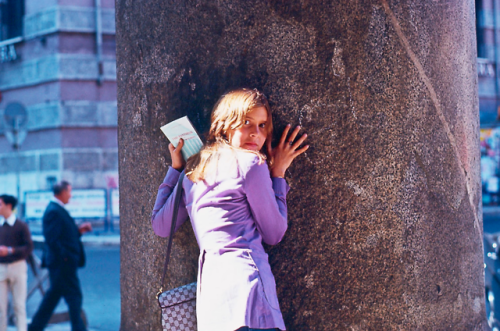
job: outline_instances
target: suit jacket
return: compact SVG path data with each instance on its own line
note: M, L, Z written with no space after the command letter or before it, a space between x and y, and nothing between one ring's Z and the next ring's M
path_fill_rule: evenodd
M72 267L76 268L85 266L85 255L80 232L74 220L70 215L67 210L55 202L51 201L44 212L43 219L43 234L45 238L45 244L42 262L42 266L51 268Z

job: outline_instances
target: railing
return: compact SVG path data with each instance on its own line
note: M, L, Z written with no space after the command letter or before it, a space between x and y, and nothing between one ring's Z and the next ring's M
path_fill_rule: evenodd
M495 63L485 58L477 58L477 68L478 76L481 77L488 77L492 78L496 76L495 73Z
M7 40L1 41L0 42L0 63L15 61L18 57L18 55L16 51L15 44L23 41L23 37L15 37L17 38L12 38Z

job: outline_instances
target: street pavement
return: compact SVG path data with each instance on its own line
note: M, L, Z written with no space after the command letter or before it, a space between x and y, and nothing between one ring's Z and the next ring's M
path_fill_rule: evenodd
M80 269L79 273L84 297L83 307L86 313L89 324L89 331L118 331L120 326L120 284L119 275L120 255L119 246L120 238L118 233L101 232L96 231L86 235L82 238L86 248L87 264L85 268ZM483 212L483 228L486 233L500 232L500 207L484 207ZM31 318L37 309L41 299L41 295L37 293L27 302L28 317ZM71 331L70 322L65 322L48 326L45 331ZM33 238L37 243L37 247L41 247L43 236L35 231ZM62 299L55 311L60 312L68 311ZM35 252L39 257L42 253L38 248ZM8 331L16 331L15 327L9 327Z
M120 327L120 261L119 236L118 232L101 232L95 231L92 233L86 234L82 237L85 247L87 262L84 268L79 269L79 274L83 295L83 308L87 316L89 327L89 331L118 331ZM36 292L27 302L27 310L28 318L31 319L40 304L42 297L40 292ZM69 322L50 325L44 330L48 331L70 331L71 329ZM41 249L43 241L43 236L35 232L32 236L36 246L35 253L38 257L41 257ZM62 298L55 312L67 312L67 306ZM15 327L10 326L7 331L16 331ZM32 278L32 274L29 271L29 282ZM45 284L46 289L48 286L48 280Z
M120 236L116 234L98 234L100 235L92 234L86 234L82 236L82 241L85 246L120 246ZM40 244L44 242L44 238L42 234L32 234L32 240L36 243Z
M500 232L500 207L484 207L483 210L483 231L486 233L491 233Z
M118 246L106 246L98 247L92 246L86 248L87 265L78 271L83 294L83 308L86 314L89 326L89 330L102 331L118 331L120 324L120 295L119 262L120 258ZM42 298L41 293L37 292L27 301L27 314L30 319L37 310ZM46 329L48 331L68 331L71 329L69 323L61 323ZM64 312L68 310L64 300L61 300L55 312ZM37 250L36 253L39 257L42 253Z
M69 322L64 322L66 323L52 324L50 325L45 328L44 331L71 331L71 327ZM7 330L8 331L16 331L18 330L14 327L16 326L9 326ZM87 330L90 331L97 331L99 330L89 329Z

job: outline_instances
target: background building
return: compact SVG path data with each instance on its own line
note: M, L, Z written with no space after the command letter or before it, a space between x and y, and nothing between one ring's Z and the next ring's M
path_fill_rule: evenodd
M499 204L500 200L499 194L500 188L499 176L500 176L500 101L500 17L500 0L475 0L476 10L477 53L478 87L481 131L481 163L483 190L483 203L486 205L495 204Z
M500 78L499 71L500 67L496 66L496 63L500 62L500 31L497 30L500 28L500 0L476 0L476 17L477 41L479 90L480 118L482 128L495 127L499 124L498 112L500 89Z
M21 183L21 199L26 191L49 189L53 182L63 178L72 182L75 188L113 188L118 185L117 152L116 77L114 0L0 0L0 116L8 103L21 102L28 111L28 135L21 148L19 158L6 138L0 124L0 192L17 193L16 170L20 169ZM482 147L483 180L486 203L494 203L497 195L500 158L499 100L500 94L500 60L500 0L476 0L479 97Z
M53 182L62 179L70 181L74 188L117 188L118 181L115 33L114 0L0 0L0 116L9 103L19 102L26 107L28 115L28 134L20 149L19 158L4 134L4 127L0 125L0 191L17 195L16 170L20 170L21 201L26 191L50 189Z

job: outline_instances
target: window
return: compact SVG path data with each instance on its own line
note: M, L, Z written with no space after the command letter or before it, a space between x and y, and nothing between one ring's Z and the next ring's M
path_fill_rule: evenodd
M24 0L0 0L0 41L22 36L23 30L23 25L22 25L24 13Z
M52 190L53 186L56 184L57 178L54 176L49 176L47 177L46 178L46 185L48 189Z
M483 7L482 0L477 0L475 1L476 23L476 30L477 52L477 56L480 58L485 58L487 57L484 37L484 30L483 11Z

